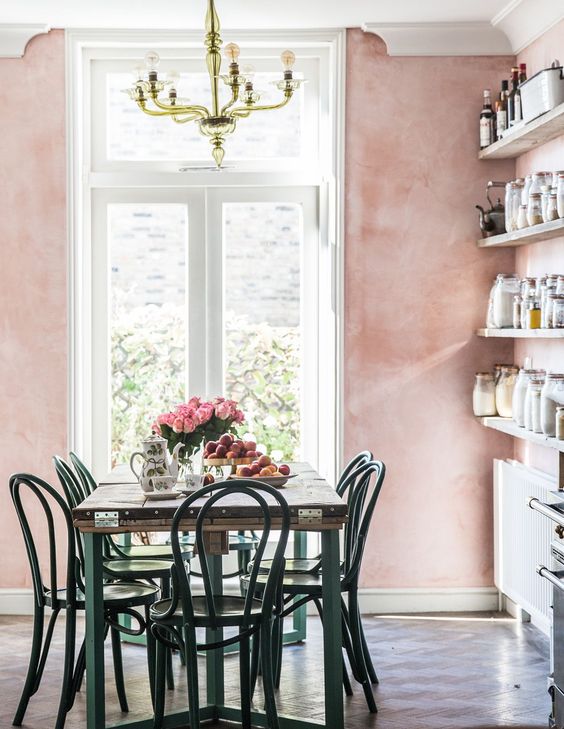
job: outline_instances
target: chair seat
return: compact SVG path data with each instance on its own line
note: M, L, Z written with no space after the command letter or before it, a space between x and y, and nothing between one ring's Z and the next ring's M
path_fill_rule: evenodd
M125 546L117 545L121 553L132 559L168 559L172 560L173 556L172 551L172 547L168 544L156 545L135 545ZM183 558L189 561L193 556L193 552L190 548L186 550L182 550Z
M285 574L300 573L315 573L320 570L321 567L320 558L293 558L291 559L286 559L284 570ZM261 561L259 570L259 574L267 574L271 567L272 561L266 559ZM248 566L248 571L251 572L253 567L254 562L250 562Z
M285 573L282 588L283 593L287 595L303 595L308 594L321 596L322 592L322 578L321 574L310 574L306 573L302 574L298 573L290 574ZM259 573L256 584L256 588L259 593L265 586L269 575ZM245 575L240 578L242 583L247 588L249 580L249 575ZM343 589L343 583L341 579L341 589Z
M151 604L155 601L158 592L158 588L140 583L134 583L120 582L104 584L103 591L104 602L107 607L117 608L118 607L133 607ZM47 590L45 594L45 598L47 606L65 608L67 597L67 590L64 588L56 591L54 598L51 591ZM77 590L76 596L77 604L77 609L85 609L85 596L81 591Z
M260 541L258 537L252 536L234 534L230 533L229 536L229 551L242 551L249 550L256 546ZM194 546L196 541L194 534L190 534L179 539L181 545Z
M147 579L151 578L158 579L168 579L170 576L170 569L172 561L161 559L136 559L126 560L115 559L104 561L104 571L107 576L111 576L119 579L130 580Z
M224 595L215 597L216 619L219 626L236 626L241 624L245 602L245 597ZM154 603L150 609L151 619L158 622L175 625L182 625L183 621L182 610L180 602L173 616L166 618L162 618L171 606L171 599L163 599ZM194 613L194 624L198 627L204 627L209 626L211 622L208 610L207 599L203 596L193 596L192 602ZM262 602L257 599L253 599L250 617L252 624L260 620L262 612Z

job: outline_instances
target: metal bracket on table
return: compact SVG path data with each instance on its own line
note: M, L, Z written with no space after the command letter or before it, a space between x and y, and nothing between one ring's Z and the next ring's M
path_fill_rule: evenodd
M322 509L302 508L298 508L298 524L322 524Z
M94 511L94 526L103 528L104 527L119 527L119 513L116 511Z

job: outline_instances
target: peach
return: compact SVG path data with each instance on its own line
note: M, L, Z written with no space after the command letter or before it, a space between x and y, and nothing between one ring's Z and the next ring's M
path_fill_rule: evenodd
M278 471L276 471L272 473L272 477L283 477L283 474Z
M263 468L271 464L271 460L269 456L265 455L261 455L258 460L258 464Z
M283 464L279 466L279 469L278 469L281 474L286 476L290 474L290 468L287 464Z
M243 444L245 448L246 451L256 451L256 444L254 441L248 440L249 441L244 441Z
M209 458L210 460L217 459L220 457L216 454L218 453L213 452L215 453L211 453L206 457Z
M260 470L259 475L264 477L268 477L272 474L271 473L270 469L265 467Z
M271 474L272 473L276 472L277 468L277 466L273 464L270 465L265 468L269 470L270 470Z
M243 466L240 470L240 476L243 477L247 478L252 476L253 474L250 468L246 466Z
M259 474L261 469L259 465L255 463L256 464L251 464L250 469L250 470L253 476L254 475Z
M225 457L229 459L234 459L238 457L238 453L237 453L233 451L228 451Z
M246 456L254 458L257 457L257 452L254 450L247 450L246 452Z
M215 481L214 475L210 473L206 473L204 476L203 481L204 486L206 486L214 483Z
M235 443L234 443L230 446L230 450L235 453L240 454L241 452L241 447L239 446Z
M208 441L205 446L205 451L208 453L214 453L217 447L218 443L215 441Z
M224 458L226 457L227 449L225 445L221 444L219 445L218 445L216 449L215 454L217 458Z
M227 448L229 448L232 444L234 439L233 438L230 434L224 434L219 438L219 443Z
M256 473L258 474L253 474L252 478L258 478L256 479L260 478L260 474Z

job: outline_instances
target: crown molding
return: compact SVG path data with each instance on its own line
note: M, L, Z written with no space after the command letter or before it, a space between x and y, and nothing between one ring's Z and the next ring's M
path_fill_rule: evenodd
M492 19L492 26L502 31L509 40L514 53L518 53L564 18L564 3L560 0L513 0L505 8Z
M47 24L0 24L0 58L23 58L27 44L33 37L39 34L47 33L50 29Z
M488 22L478 22L444 23L366 23L361 27L364 31L376 34L385 40L389 56L461 56L484 55L512 55L512 49L508 39L501 28L497 28Z

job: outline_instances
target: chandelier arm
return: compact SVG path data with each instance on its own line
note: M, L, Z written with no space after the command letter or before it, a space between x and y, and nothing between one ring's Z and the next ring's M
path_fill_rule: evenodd
M173 114L172 113L171 118L175 123L182 124L189 122L196 121L201 119L201 116L187 116L184 118L178 118L177 115Z
M230 115L234 117L247 117L250 112L270 110L276 110L282 108L288 104L292 96L292 92L286 92L284 100L276 104L270 105L252 106L238 107L230 111Z
M137 102L139 108L146 114L152 116L169 116L172 114L168 111L158 111L151 109L146 108L145 102L141 102Z
M165 104L156 98L153 98L153 103L160 109L173 113L177 110L177 113L186 113L197 114L197 118L206 118L210 115L208 110L206 107L197 105L177 105Z
M239 97L239 89L240 89L239 85L234 85L232 88L232 96L230 101L222 107L221 112L221 116L224 116L229 109L238 101Z

